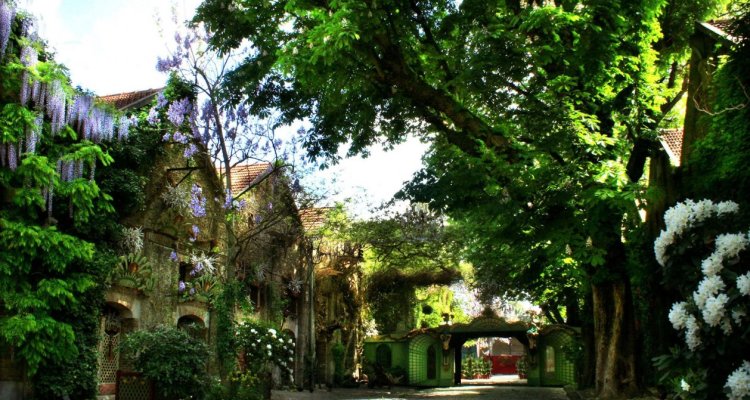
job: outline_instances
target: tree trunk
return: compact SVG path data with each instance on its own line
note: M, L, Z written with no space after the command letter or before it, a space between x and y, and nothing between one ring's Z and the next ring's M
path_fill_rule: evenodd
M631 395L638 392L638 381L636 375L635 336L630 288L628 282L623 281L592 284L592 294L594 313L594 339L596 358L596 391L599 399L612 399L621 398L625 395Z

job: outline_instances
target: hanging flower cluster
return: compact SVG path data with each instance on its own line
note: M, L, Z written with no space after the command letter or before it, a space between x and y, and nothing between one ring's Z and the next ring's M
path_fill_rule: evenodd
M80 93L70 97L70 90L66 81L41 77L36 70L39 63L39 41L34 25L34 18L24 17L20 22L20 34L23 39L18 41L20 46L19 61L23 69L18 99L20 104L37 114L30 125L25 127L23 133L15 142L0 144L0 166L15 171L21 163L21 155L35 155L39 150L39 142L42 137L45 118L49 124L49 133L54 138L68 125L77 131L81 139L99 142L103 140L122 139L127 138L132 119L124 116L118 118L107 110L96 104L92 96ZM0 0L0 60L4 57L8 47L12 23L17 13L13 1ZM68 182L83 177L85 164L83 160L72 160L65 156L56 161L56 170L63 182ZM55 189L52 180L42 191L48 213L51 216ZM89 179L93 180L95 171L95 160L91 160L88 166Z
M268 364L272 363L279 367L282 371L291 375L294 362L294 351L295 345L293 339L284 333L278 333L276 329L264 327L253 321L245 321L237 326L235 333L235 337L238 347L242 349L245 353L246 368L254 369L257 371L267 368Z
M0 61L3 58L5 53L10 36L11 30L11 24L15 16L16 11L14 7L9 3L5 0L0 0Z
M199 185L194 183L191 189L190 204L190 208L192 213L194 217L200 218L206 216L206 198L203 196L202 189Z

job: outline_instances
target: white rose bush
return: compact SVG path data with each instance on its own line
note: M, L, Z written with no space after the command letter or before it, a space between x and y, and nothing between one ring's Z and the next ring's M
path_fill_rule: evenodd
M750 399L750 320L748 316L750 305L750 235L746 227L733 232L732 225L738 218L739 204L730 201L715 203L709 200L694 201L686 200L670 208L665 214L665 228L653 244L657 262L663 267L665 279L681 293L682 299L672 305L668 318L673 328L678 331L685 346L674 350L672 356L659 357L656 361L672 375L673 389L678 398L707 399L727 398L733 400Z

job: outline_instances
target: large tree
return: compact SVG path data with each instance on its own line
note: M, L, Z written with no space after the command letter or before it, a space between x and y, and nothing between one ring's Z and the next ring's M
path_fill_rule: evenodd
M628 244L625 238L640 227L635 201L641 193L640 181L647 157L658 149L657 132L683 92L684 56L692 22L707 12L708 1L505 1L397 0L289 1L267 2L207 0L200 6L197 17L214 33L212 44L226 50L240 46L247 38L255 50L225 81L232 89L253 99L251 108L257 112L279 109L287 121L308 116L312 126L306 140L311 155L335 158L339 145L351 140L350 154L357 154L375 142L397 143L414 132L433 142L428 168L418 175L406 193L447 212L471 231L480 270L488 280L501 271L530 270L509 283L522 282L535 271L546 271L549 281L561 279L561 273L575 285L583 277L590 290L596 358L596 385L601 398L638 390Z

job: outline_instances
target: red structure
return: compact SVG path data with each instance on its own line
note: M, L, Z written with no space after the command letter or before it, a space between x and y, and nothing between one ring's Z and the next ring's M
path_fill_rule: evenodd
M490 359L492 364L491 374L517 374L516 363L522 356L520 355L496 355L492 356L485 356L485 358Z

